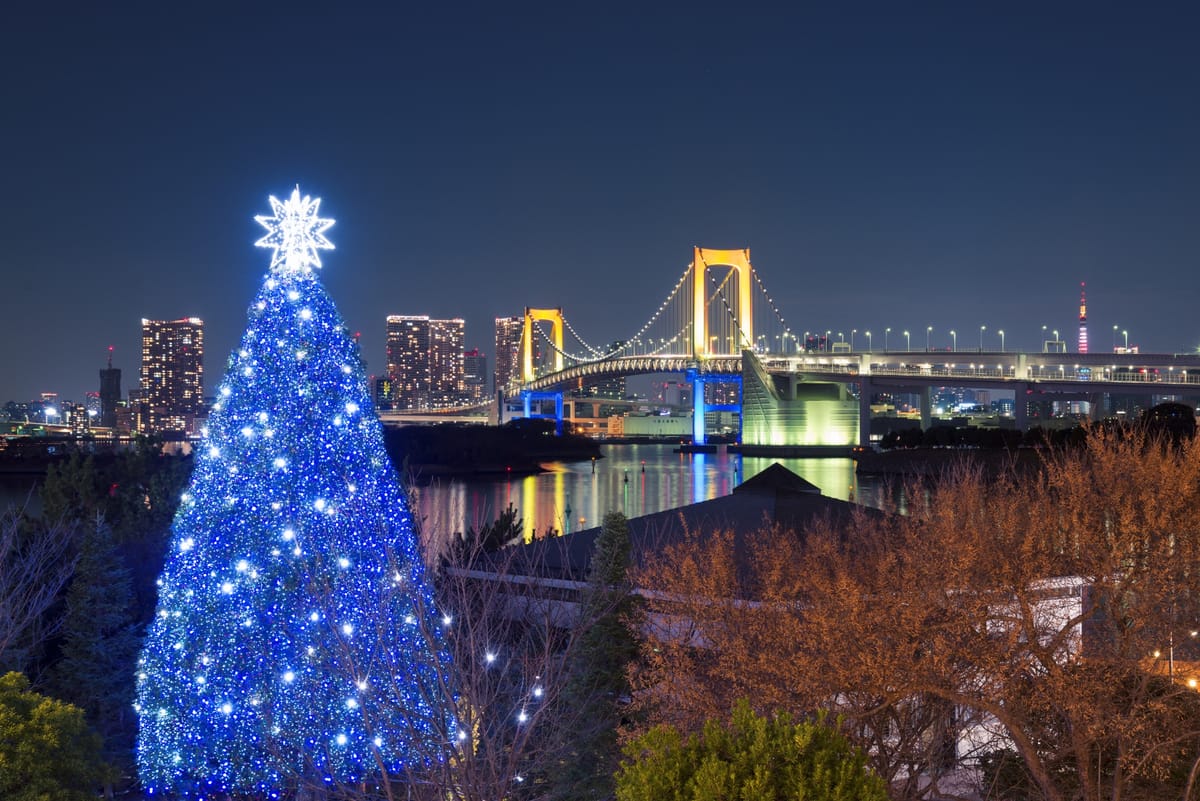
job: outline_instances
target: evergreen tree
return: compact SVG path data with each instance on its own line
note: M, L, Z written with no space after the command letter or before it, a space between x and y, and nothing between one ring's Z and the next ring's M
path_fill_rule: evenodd
M590 563L588 587L582 600L579 625L582 629L579 647L572 655L572 664L565 692L559 700L559 714L571 714L578 720L577 734L568 745L565 758L549 780L552 799L609 799L613 792L613 776L620 759L618 731L630 690L626 670L639 651L633 628L636 624L636 602L626 577L631 546L627 518L619 512L605 514Z
M21 673L11 672L0 677L0 798L11 801L93 801L103 770L99 755L99 738L87 728L82 710L72 705L31 691L28 680Z
M795 723L785 712L769 718L758 717L744 700L736 705L729 725L709 720L700 735L686 739L674 728L660 725L628 745L616 782L616 801L725 801L729 799L773 799L777 801L887 801L886 785L881 778L867 769L865 754L823 721Z
M92 729L99 734L103 742L102 755L111 769L104 786L110 798L116 777L130 775L133 764L132 753L135 725L132 709L135 664L141 641L131 616L132 588L129 574L116 553L108 527L98 517L83 538L74 576L67 594L67 608L63 630L62 658L52 672L51 688L55 696L82 708Z
M421 635L443 623L434 611L403 492L386 454L356 345L316 275L317 249L332 247L322 234L333 222L316 217L319 203L296 190L286 202L270 198L276 216L257 218L270 232L257 244L275 249L270 271L249 312L249 325L218 390L189 485L175 519L160 586L158 608L139 664L137 708L140 716L138 764L145 787L187 795L220 791L270 794L315 783L386 782L397 773L446 757L439 749L459 740L451 714L434 699L442 689L433 687L445 650Z

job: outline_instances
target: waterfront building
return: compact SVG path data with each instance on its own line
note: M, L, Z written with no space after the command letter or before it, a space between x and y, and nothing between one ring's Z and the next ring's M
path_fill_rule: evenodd
M478 404L486 401L488 393L488 377L487 356L477 348L463 352L463 382L464 386L463 397L464 401L469 404Z
M170 321L142 319L142 351L140 399L142 412L139 429L145 433L179 432L191 436L198 432L199 422L205 415L203 388L204 323L200 318L191 317Z
M414 410L428 408L431 380L429 355L431 326L429 316L391 315L387 317L387 371L391 384L391 396L392 408L398 410Z
M465 394L464 355L465 321L460 318L439 320L430 320L430 346L429 353L430 375L430 408L447 408L460 405Z
M495 367L493 392L508 391L509 386L519 382L521 369L520 354L524 320L522 316L495 318Z
M387 372L391 387L391 408L399 410L416 410L453 407L460 404L465 391L463 342L465 334L464 319L432 319L426 315L392 315L387 318Z

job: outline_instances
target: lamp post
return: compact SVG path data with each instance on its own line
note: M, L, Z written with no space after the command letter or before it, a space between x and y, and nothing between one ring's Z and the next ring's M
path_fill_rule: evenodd
M1042 351L1043 353L1047 352L1046 337L1047 330L1047 326L1043 324L1042 329ZM1114 351L1115 349L1115 337L1114 339Z
M927 327L927 335L926 348L926 352L930 352L930 336L933 328L931 325Z
M888 337L891 330L890 326L885 328L884 343L884 351L887 352L888 350Z
M864 332L864 333L868 341L867 348L868 352L871 352L873 348L873 344L872 333L868 330Z
M1124 338L1124 347L1127 352L1128 350L1128 330L1121 330Z
M951 329L950 334L952 338L952 351L957 352L957 346L956 331Z
M906 346L905 351L911 351L911 347L910 332L906 329L903 333L906 341Z
M1001 353L1005 352L1005 332L1001 328L998 332L1000 339L1001 349Z
M850 346L850 350L853 352L855 349L855 336L857 332L853 327L851 331Z
M1113 351L1116 352L1117 333L1119 329L1119 326L1114 324L1112 328L1112 339Z
M830 341L832 330L826 330L825 335L825 349L827 353L830 349Z
M983 351L983 336L986 329L986 325L981 325L980 328L979 351L981 354Z

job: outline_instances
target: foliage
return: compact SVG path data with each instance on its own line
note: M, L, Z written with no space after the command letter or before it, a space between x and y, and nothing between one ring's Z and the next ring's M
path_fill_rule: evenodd
M87 728L82 709L31 691L28 680L20 673L12 672L0 677L0 797L8 801L91 801L100 782L103 770L99 755L99 738Z
M579 646L572 655L569 666L569 676L559 706L569 708L593 724L570 739L568 751L545 779L550 786L549 799L609 799L613 792L613 776L620 760L618 734L631 692L626 672L637 656L638 644L634 632L638 627L638 608L626 575L631 547L628 522L623 513L613 512L605 515L591 558L588 585L581 603Z
M1046 451L1037 473L989 478L965 468L936 486L911 485L906 492L908 515L859 512L847 526L818 521L805 532L761 532L738 543L730 533L709 533L668 549L637 576L639 586L658 590L649 605L659 635L644 647L638 697L658 721L679 723L687 732L732 694L746 696L759 710L833 708L897 798L935 797L957 764L972 765L984 753L1007 747L1019 756L1033 796L1051 801L1135 796L1155 783L1178 782L1200 749L1200 717L1193 713L1196 693L1182 682L1200 663L1194 632L1200 624L1200 443L1193 439L1172 446L1144 431L1095 428L1077 448Z
M170 526L192 468L192 458L163 454L161 441L154 437L141 437L126 449L111 453L93 455L76 452L68 459L50 467L41 489L45 519L87 520L100 516L111 531L122 560L131 572L133 584L132 615L137 622L146 623L152 616L157 596L155 583L161 570Z
M473 527L452 539L452 547L455 551L451 558L458 559L471 555L480 555L497 551L520 542L522 538L524 525L514 506L510 502L506 508L493 523L484 524L477 530Z
M708 721L699 734L684 738L677 729L660 725L628 745L616 781L616 801L815 801L886 801L885 782L867 769L865 756L820 716L816 722L795 722L786 712L759 718L745 701L735 705L729 725Z
M141 642L137 626L131 621L132 592L129 572L119 560L108 527L97 518L84 534L75 573L68 591L61 658L51 673L51 688L54 695L83 709L90 725L102 738L104 758L113 771L108 790L117 777L133 774L132 752L136 721L133 712L135 662Z

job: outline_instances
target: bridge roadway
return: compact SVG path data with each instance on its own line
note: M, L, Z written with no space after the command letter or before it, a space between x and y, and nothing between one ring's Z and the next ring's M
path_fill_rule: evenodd
M741 355L711 356L698 361L688 356L634 356L576 365L537 379L526 387L539 392L563 387L588 377L661 373L682 373L694 366L709 374L742 374L742 360L746 354L758 359L767 374L801 376L832 382L860 384L860 438L865 442L870 432L870 397L879 390L906 391L921 395L922 426L929 426L931 388L947 386L1012 390L1017 398L1029 395L1056 395L1062 400L1087 400L1097 409L1104 393L1154 395L1200 394L1200 354L1058 353L989 352L969 351L814 352L786 355L745 353ZM1015 423L1020 430L1028 426L1027 404L1015 403Z
M769 373L820 375L834 381L858 382L868 375L873 386L963 386L996 388L1018 382L1032 383L1047 392L1140 392L1149 383L1161 388L1153 394L1175 394L1189 385L1200 385L1200 355L1164 354L1058 353L911 351L847 353L757 354L758 359ZM537 391L561 387L584 378L661 373L681 373L699 364L706 373L741 374L742 355L711 356L698 362L688 355L629 356L571 366L559 372L543 375L525 387Z

